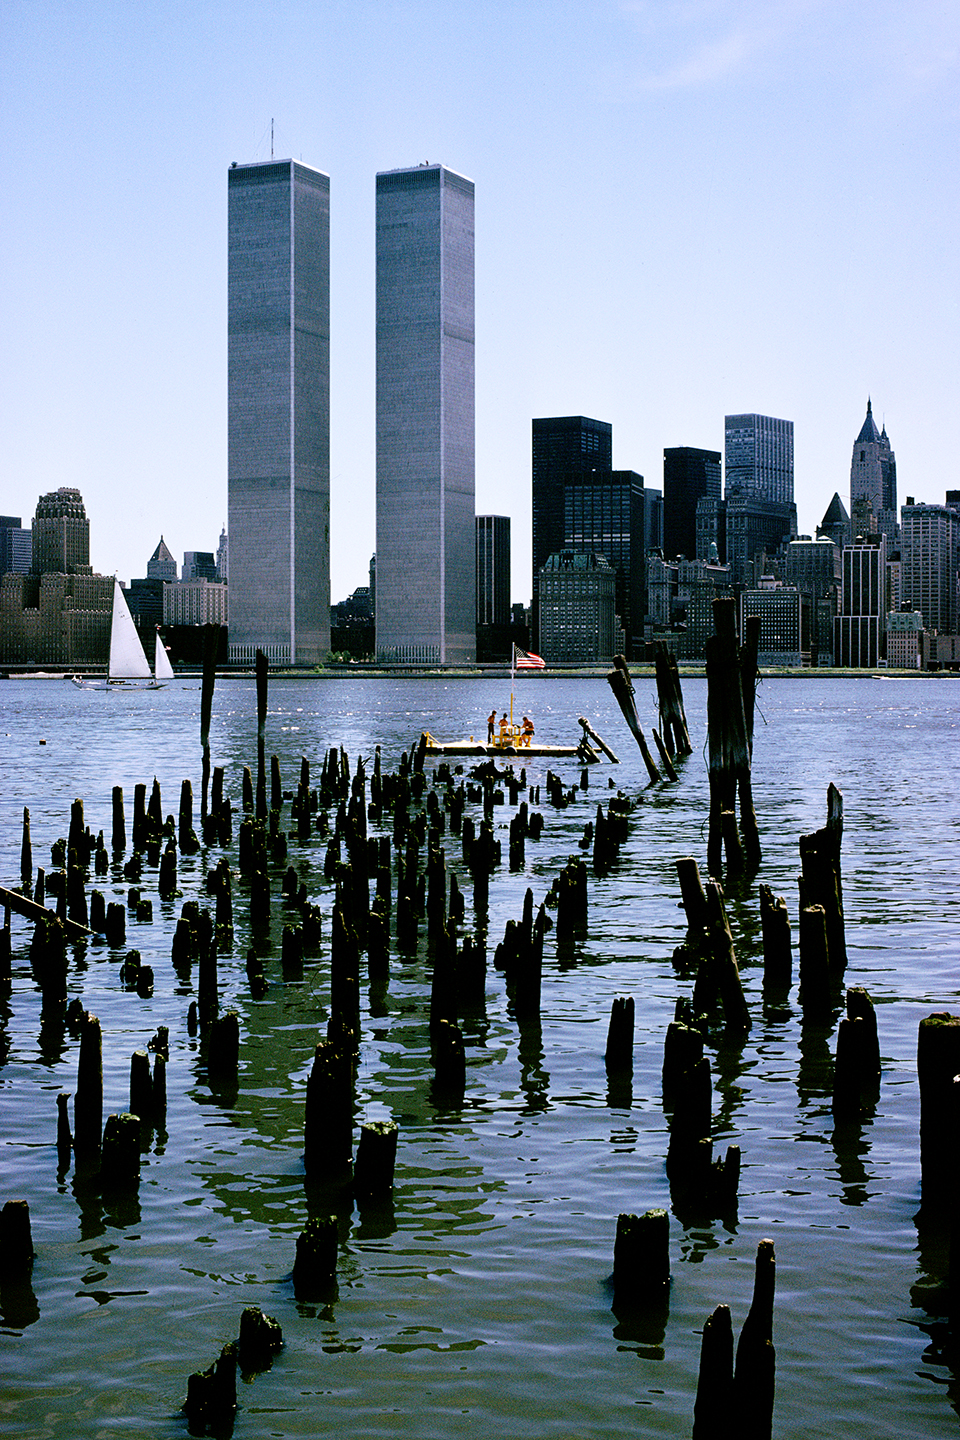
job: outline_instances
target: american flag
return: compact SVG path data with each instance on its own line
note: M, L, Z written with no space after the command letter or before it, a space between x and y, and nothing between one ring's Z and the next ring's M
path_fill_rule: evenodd
M545 669L545 661L538 655L527 652L515 646L515 665L517 669Z

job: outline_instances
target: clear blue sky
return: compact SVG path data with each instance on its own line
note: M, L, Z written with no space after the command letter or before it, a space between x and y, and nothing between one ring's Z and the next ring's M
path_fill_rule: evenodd
M530 598L530 423L533 416L584 413L613 423L615 464L662 484L662 448L682 444L722 449L725 412L755 411L794 420L799 529L811 533L836 489L847 502L850 456L869 393L897 454L900 495L935 501L960 484L957 456L960 7L945 0L543 0L170 1L6 0L0 8L0 108L3 176L0 512L32 516L40 492L74 484L87 502L94 569L140 576L162 532L179 562L185 549L215 549L226 514L226 172L230 163L269 159L272 116L277 157L298 157L331 175L331 455L333 600L364 583L375 538L374 391L374 173L439 160L476 181L477 510L513 516L513 598Z

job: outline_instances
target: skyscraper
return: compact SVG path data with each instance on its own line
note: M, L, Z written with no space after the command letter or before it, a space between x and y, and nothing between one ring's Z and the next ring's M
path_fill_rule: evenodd
M960 625L958 609L958 589L960 578L960 510L951 505L916 503L909 496L902 510L902 531L901 602L905 609L921 612L925 628L945 634L956 634Z
M511 520L509 516L489 515L477 515L476 520L476 617L478 626L490 625L507 627L510 623Z
M873 416L869 397L865 419L853 446L850 477L850 514L858 520L861 533L869 532L869 516L875 523L876 531L886 536L888 554L898 545L896 463L885 428L878 433Z
M624 632L628 659L634 656L633 642L642 641L644 620L645 559L644 545L645 514L643 477L636 472L612 470L568 475L563 484L563 512L564 548L603 556L616 574L615 593L616 613Z
M376 175L376 341L377 527L376 642L380 660L419 663L473 663L475 653L474 183L438 164Z
M879 534L867 541L846 547L842 553L842 592L841 611L835 621L834 663L842 667L873 668L881 656L881 644L885 629L886 600L885 563L885 537Z
M549 557L565 547L564 512L564 484L567 478L609 475L612 470L612 425L582 416L562 417L534 418L532 422L532 557L533 593L532 640L536 645L539 632L539 608L538 595L539 573Z
M697 557L696 532L697 501L703 497L719 500L721 496L721 454L717 452L689 447L674 447L663 450L664 555L670 562L681 556L691 560Z
M763 555L776 553L783 541L796 535L796 508L794 502L794 447L793 422L755 414L725 416L725 464L726 558L731 567L734 582L754 587L760 579Z
M273 663L315 665L329 649L329 179L325 174L292 160L232 167L228 172L228 492L230 547L230 657L250 662L259 647Z
M740 414L725 416L725 494L728 499L735 492L751 498L791 506L794 501L794 422L756 414Z
M80 491L68 486L40 496L32 524L32 573L38 577L49 573L70 574L92 574L89 559L89 523Z

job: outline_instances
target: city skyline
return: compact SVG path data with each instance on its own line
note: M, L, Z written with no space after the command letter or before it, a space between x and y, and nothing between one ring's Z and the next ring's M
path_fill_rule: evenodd
M513 517L514 598L530 599L529 421L536 415L599 414L616 427L615 464L657 480L665 447L723 448L723 415L743 410L788 417L795 423L798 530L811 534L835 492L847 496L851 445L869 393L897 447L900 490L934 503L942 493L935 435L954 398L958 346L955 235L959 16L953 7L831 7L816 0L655 6L632 0L550 7L483 3L468 15L429 0L309 10L280 0L265 31L257 6L213 1L195 12L94 2L79 9L11 0L0 16L0 91L9 135L30 138L6 226L0 390L7 460L0 510L27 514L37 495L68 485L81 490L94 526L94 569L134 576L162 531L175 549L213 544L226 518L226 310L223 172L228 165L299 157L330 175L335 218L331 236L331 524L334 597L349 593L363 577L374 545L374 173L431 159L472 176L482 199L477 212L477 511ZM435 40L451 63L428 75L421 62L425 40ZM875 224L865 172L882 195L883 224ZM861 323L865 299L883 310L883 327Z

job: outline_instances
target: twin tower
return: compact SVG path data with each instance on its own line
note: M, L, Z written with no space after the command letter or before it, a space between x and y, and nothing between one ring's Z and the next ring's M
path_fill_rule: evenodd
M329 351L329 176L289 160L231 167L228 173L228 522L230 550L230 657L252 662L259 647L274 665L316 665L329 651L330 578ZM376 175L376 635L378 660L426 665L473 663L475 656L475 463L474 184L437 164Z

